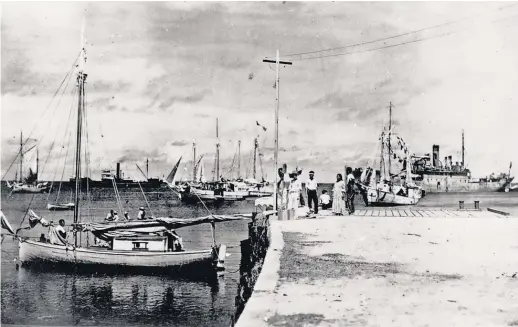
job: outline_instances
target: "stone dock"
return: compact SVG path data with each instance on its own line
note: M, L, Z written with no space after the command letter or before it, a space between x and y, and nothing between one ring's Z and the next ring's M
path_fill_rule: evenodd
M270 219L270 235L269 248L252 294L237 322L236 327L286 326L518 326L518 219L480 210L405 209L401 210L388 209L374 210L363 209L350 216L321 216L284 221Z

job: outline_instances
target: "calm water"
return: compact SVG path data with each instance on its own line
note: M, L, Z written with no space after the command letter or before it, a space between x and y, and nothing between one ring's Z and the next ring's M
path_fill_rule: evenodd
M17 271L13 262L18 252L17 244L7 236L2 243L1 264L1 323L6 324L56 325L95 325L112 326L116 325L133 326L140 325L201 326L229 326L234 312L234 304L239 278L240 247L239 242L247 237L247 221L224 223L217 225L217 242L227 244L230 255L226 260L227 271L224 276L215 280L195 280L161 275L151 276L129 275L79 275L72 273L42 272L21 268ZM473 201L478 200L482 208L493 207L518 215L518 192L510 193L448 193L427 195L418 205L424 207L441 207L457 208L459 199L465 201L466 207L473 207ZM14 194L10 199L7 192L2 192L2 209L14 228L18 227L28 203L32 200L32 209L51 221L63 217L68 222L72 222L72 212L52 213L46 210L47 195ZM186 206L179 203L174 196L166 193L147 193L154 215L181 217L205 216L208 212L201 206ZM212 239L210 226L201 225L179 229L179 233L184 239L184 245L191 249L204 249L211 245ZM110 209L118 210L111 190L93 192L92 210L84 209L85 214L90 213L95 220L102 220ZM121 192L124 209L134 217L139 206L147 206L140 192ZM225 213L252 212L253 201L245 201L210 208L216 214ZM47 230L40 226L28 231L24 235L38 236ZM357 196L358 207L361 207L361 197Z
M1 324L60 325L84 325L123 326L159 325L182 326L230 326L239 279L240 241L247 238L247 220L236 222L227 222L216 225L217 242L227 245L230 255L226 259L227 270L223 277L215 279L188 279L171 276L155 275L148 276L136 275L80 275L69 272L42 272L21 268L17 271L13 262L18 253L17 243L7 236L2 243L1 264ZM27 205L33 199L31 206L35 212L52 221L64 217L67 223L73 220L72 212L53 213L46 210L47 195L14 194L10 199L7 192L2 192L2 210L13 227L18 228ZM150 193L147 198L154 214L159 216L194 217L207 215L206 209L199 206L184 206L173 195ZM207 249L213 243L209 224L182 228L177 231L183 238L185 247L191 249ZM102 220L111 208L119 211L110 190L93 192L91 215L98 221ZM124 209L135 217L139 206L147 206L141 192L121 192ZM215 214L245 212L252 212L253 202L247 201L219 207L209 207ZM22 235L38 236L47 230L39 225L30 231L24 231Z

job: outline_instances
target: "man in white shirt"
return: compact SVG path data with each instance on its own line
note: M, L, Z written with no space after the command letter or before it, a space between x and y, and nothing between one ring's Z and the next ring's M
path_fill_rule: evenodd
M310 212L312 209L312 203L314 207L313 212L318 215L318 199L317 190L318 184L316 180L314 178L314 171L310 171L309 174L309 178L306 182L305 185L307 192L308 201L308 205Z
M328 195L326 190L324 190L323 189L322 194L320 197L320 202L322 206L322 210L326 210L330 208L331 206L331 199L329 195Z

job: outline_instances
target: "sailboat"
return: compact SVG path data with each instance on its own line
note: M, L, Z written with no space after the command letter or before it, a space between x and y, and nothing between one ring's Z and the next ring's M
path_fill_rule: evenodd
M50 188L47 182L38 182L39 164L39 153L37 147L36 150L36 170L34 173L30 167L28 175L24 179L24 172L23 168L24 160L24 155L36 147L37 146L35 145L24 151L23 133L20 133L19 168L19 180L11 183L7 180L7 186L11 189L11 193L42 193L49 192Z
M49 228L48 239L43 235L39 240L19 235L20 228L13 234L11 227L9 231L19 242L19 263L29 266L42 263L63 266L71 265L75 267L97 267L96 271L107 269L145 268L146 271L152 268L164 269L168 272L174 269L180 269L201 264L211 266L217 270L224 269L224 259L226 255L226 245L216 243L215 230L215 223L250 218L244 215L210 216L191 219L166 217L150 218L144 220L115 222L81 222L80 201L82 130L86 119L85 86L87 75L84 71L86 41L82 37L82 47L77 68L77 79L78 97L75 165L74 220L72 226L73 241L68 240L70 232L65 234L63 219L58 225L39 216L32 210L28 210L30 229L39 224ZM184 249L182 240L172 229L207 223L211 224L213 244L209 247L201 250ZM2 228L10 227L4 220L2 212ZM82 234L86 234L86 247L82 241ZM94 244L90 245L90 234L94 235Z
M387 134L383 129L380 139L381 143L380 166L380 179L378 183L374 172L362 185L366 190L369 205L376 206L411 205L416 205L423 195L422 189L414 183L412 179L411 158L408 146L402 146L405 154L405 158L399 158L394 151L391 140L393 135L392 128L392 103L390 103L389 110L389 125ZM403 163L403 168L400 174L392 174L391 168L393 156ZM399 181L394 180L399 176Z
M219 130L218 119L216 119L216 151L215 162L214 181L208 183L206 180L203 163L201 163L201 158L198 160L198 164L194 165L193 174L193 182L186 186L181 193L181 200L185 202L212 201L222 202L223 201L234 201L243 200L249 194L247 189L236 189L234 183L224 180L220 175L220 171L219 150L220 146L219 139ZM193 162L196 163L196 148L194 142L193 149L194 155Z

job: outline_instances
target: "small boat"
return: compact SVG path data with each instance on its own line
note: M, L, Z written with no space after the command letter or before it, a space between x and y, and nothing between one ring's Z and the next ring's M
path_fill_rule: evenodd
M49 204L51 203L47 204L47 209L51 211L56 211L73 210L75 206L75 204L74 203L70 203L54 204Z
M92 266L107 267L144 268L165 268L169 271L188 269L192 265L223 270L226 253L226 245L216 245L214 227L216 222L220 222L247 219L247 215L211 216L188 219L174 218L155 218L125 222L81 223L73 224L74 235L81 233L92 233L98 244L84 247L71 244L61 238L52 224L37 215L30 209L30 224L34 226L34 221L50 228L49 239L45 238L38 241L33 239L16 235L19 241L19 261L21 265L28 266L41 264L70 265L88 268ZM210 223L212 227L214 244L207 249L195 250L187 250L177 247L171 251L172 246L170 237L159 234L175 229L206 223ZM183 243L180 237L178 242Z
M25 151L23 147L29 140L34 141L36 140L30 138L23 142L23 132L20 135L20 150L18 154L20 160L19 165L20 177L18 181L13 181L12 183L6 182L7 187L11 189L11 193L43 193L50 192L50 187L47 182L38 182L39 162L39 153L36 147L36 169L35 173L30 167L29 169L28 176L24 177L23 172L24 155L37 146L34 145Z

